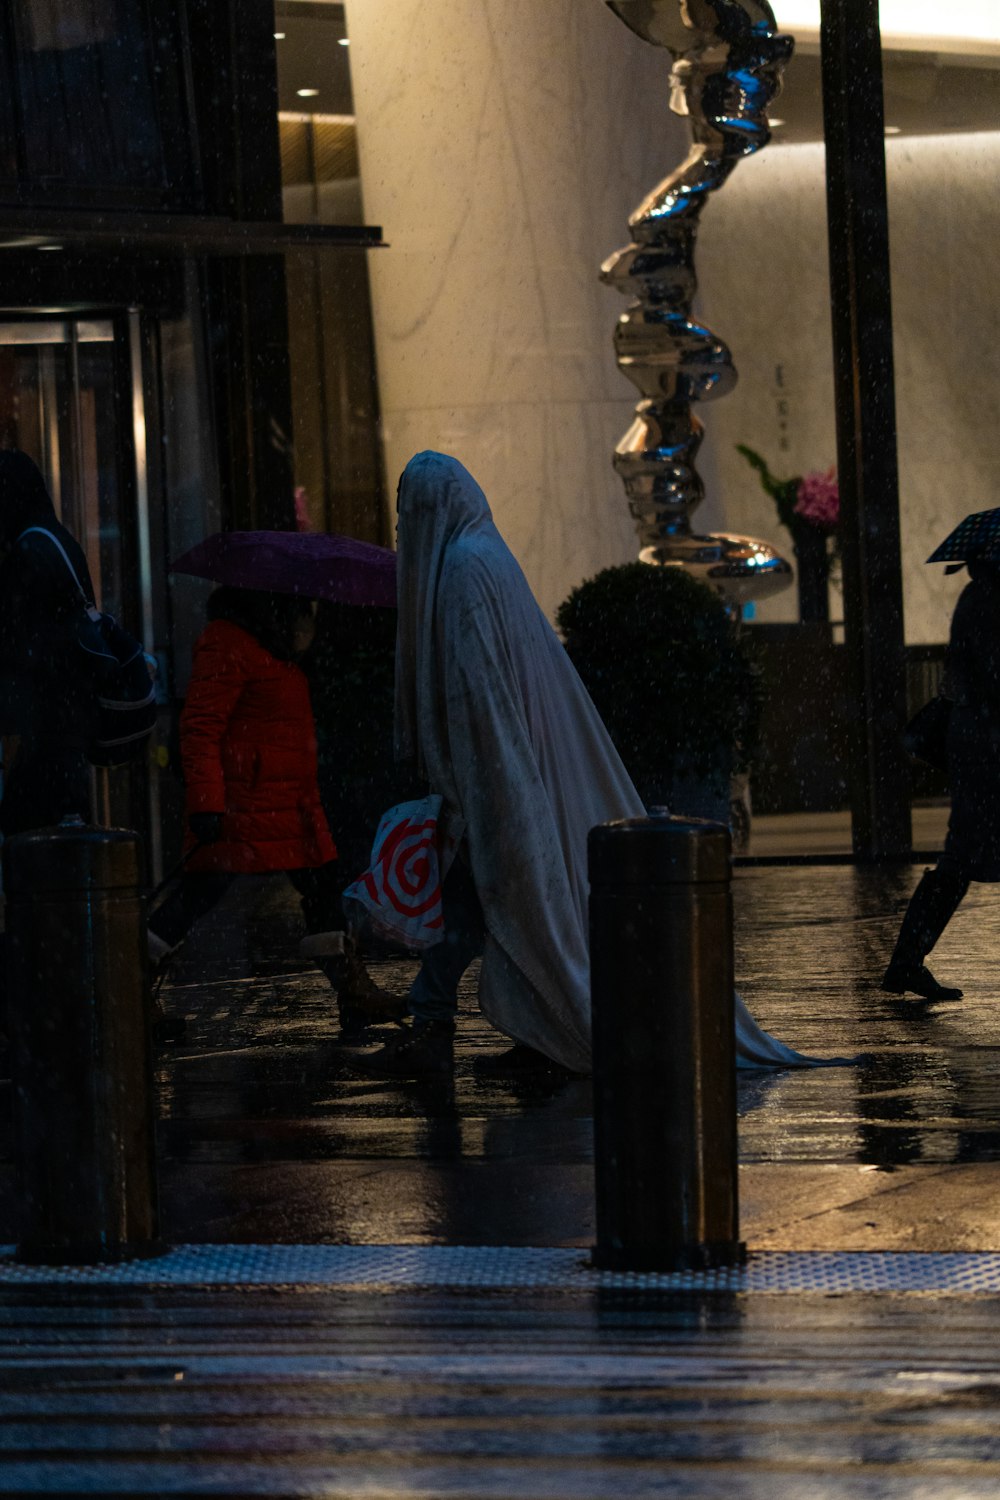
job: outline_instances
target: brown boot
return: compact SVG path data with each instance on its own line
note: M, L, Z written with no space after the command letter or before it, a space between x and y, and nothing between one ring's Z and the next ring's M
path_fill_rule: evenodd
M368 971L360 952L356 938L348 934L344 938L344 954L323 964L324 970L337 991L341 1019L345 1029L355 1029L361 1017L369 1025L402 1020L407 1013L406 995L397 995L378 986ZM347 1025L347 1015L351 1016L351 1027Z

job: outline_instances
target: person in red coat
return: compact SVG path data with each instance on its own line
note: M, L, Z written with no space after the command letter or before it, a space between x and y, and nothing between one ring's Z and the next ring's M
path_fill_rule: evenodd
M235 594L243 591L219 590L210 600L210 622L196 644L188 694L181 720L181 751L186 791L186 813L208 839L192 856L187 869L251 874L272 871L315 870L336 859L336 849L321 806L317 778L316 740L307 679L292 657L294 631L301 631L308 614L296 620L290 609L275 606L278 600L301 611L303 605L293 596L262 596L251 611Z
M314 940L305 950L317 953L336 946L336 935L343 926L336 848L321 804L317 776L316 736L308 682L295 658L307 648L311 633L311 605L295 596L221 587L208 599L208 625L196 643L188 692L180 723L181 757L185 783L188 858L178 887L149 920L151 957L160 961L176 947L193 925L219 901L238 875L285 872L300 896L307 932ZM400 1002L377 989L367 972L351 938L345 938L346 953L319 956L319 964L338 991L341 1027L350 1031L397 1014Z

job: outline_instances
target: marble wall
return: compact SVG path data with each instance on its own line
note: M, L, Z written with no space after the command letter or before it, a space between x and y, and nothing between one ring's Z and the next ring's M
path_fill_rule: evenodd
M390 484L413 451L435 446L457 454L484 484L501 527L550 614L572 586L601 567L636 556L635 534L609 455L630 420L636 393L615 366L610 336L623 303L596 280L600 262L627 239L627 213L685 152L688 131L667 109L668 54L642 44L597 0L393 0L346 0L366 218L383 226L391 248L370 254L385 456ZM1000 409L1000 300L991 271L993 246L1000 242L1000 135L957 135L888 141L907 639L941 641L961 582L922 562L938 538L965 512L994 503ZM741 164L705 210L698 254L700 316L730 344L741 378L734 394L700 408L708 433L698 462L709 490L695 526L762 535L790 556L790 541L734 444L747 441L783 475L833 464L835 451L822 145L774 146ZM760 620L796 618L793 588L759 607Z
M1000 134L889 139L887 146L906 637L912 643L943 641L964 574L946 578L942 568L923 562L936 543L967 512L1000 503L1000 293L993 268L993 246L1000 242ZM702 468L713 496L713 519L772 539L789 555L787 533L775 523L773 506L733 447L743 441L760 450L781 476L830 465L835 459L823 148L810 145L771 148L741 165L704 214L698 255L701 312L731 347L741 377L734 393L705 410L707 430ZM789 591L760 607L759 619L795 619L795 593ZM832 614L840 618L840 600L834 595Z
M615 367L611 338L623 300L596 280L601 260L628 239L627 214L686 150L686 129L668 110L669 56L640 42L597 0L421 0L347 0L347 15L366 218L382 225L391 248L370 255L385 452L390 484L413 451L436 446L461 458L485 487L498 522L550 615L571 587L603 566L635 557L637 545L622 488L610 465L614 445L629 423L637 392Z

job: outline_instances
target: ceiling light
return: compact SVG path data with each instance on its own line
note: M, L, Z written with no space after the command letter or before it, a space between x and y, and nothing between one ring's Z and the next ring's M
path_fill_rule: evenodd
M350 45L349 38L344 37L337 40L339 45L345 47Z
M316 88L301 88L296 91L298 96L305 98L318 96L320 91Z
M1000 52L1000 9L994 0L963 0L961 6L942 7L939 0L880 0L879 10L882 39L885 46L898 49L964 52ZM780 30L800 35L802 41L816 41L820 26L820 0L778 0L775 9Z
M62 244L51 243L39 245L37 248L41 251L60 251L64 248Z
M274 32L274 39L279 40L283 40L286 36L286 32Z
M781 128L787 123L783 118L773 117L769 117L768 123L771 128Z
M886 125L884 129L884 134L887 136L892 136L899 135L903 128L896 125Z
M337 114L311 111L307 113L303 112L279 111L278 118L280 123L299 123L314 122L335 125L355 126L356 118L353 114ZM1 249L4 242L0 242Z

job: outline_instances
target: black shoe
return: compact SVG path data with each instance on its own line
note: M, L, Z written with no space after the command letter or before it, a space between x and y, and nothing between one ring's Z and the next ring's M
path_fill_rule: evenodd
M473 1072L481 1077L492 1077L559 1076L567 1078L577 1076L545 1054L525 1044L516 1043L500 1053L490 1053L479 1056L473 1061Z
M882 990L890 994L901 995L911 992L927 1000L944 1001L956 1001L962 998L963 992L960 988L942 986L924 964L909 964L899 961L891 961L881 983Z
M152 1029L154 1045L160 1048L185 1042L187 1038L187 1018L176 1016L159 1015L154 1018Z
M454 1065L454 1025L447 1021L429 1021L419 1025L408 1025L374 1053L360 1053L351 1059L352 1065L367 1073L385 1077L408 1079L451 1075Z

